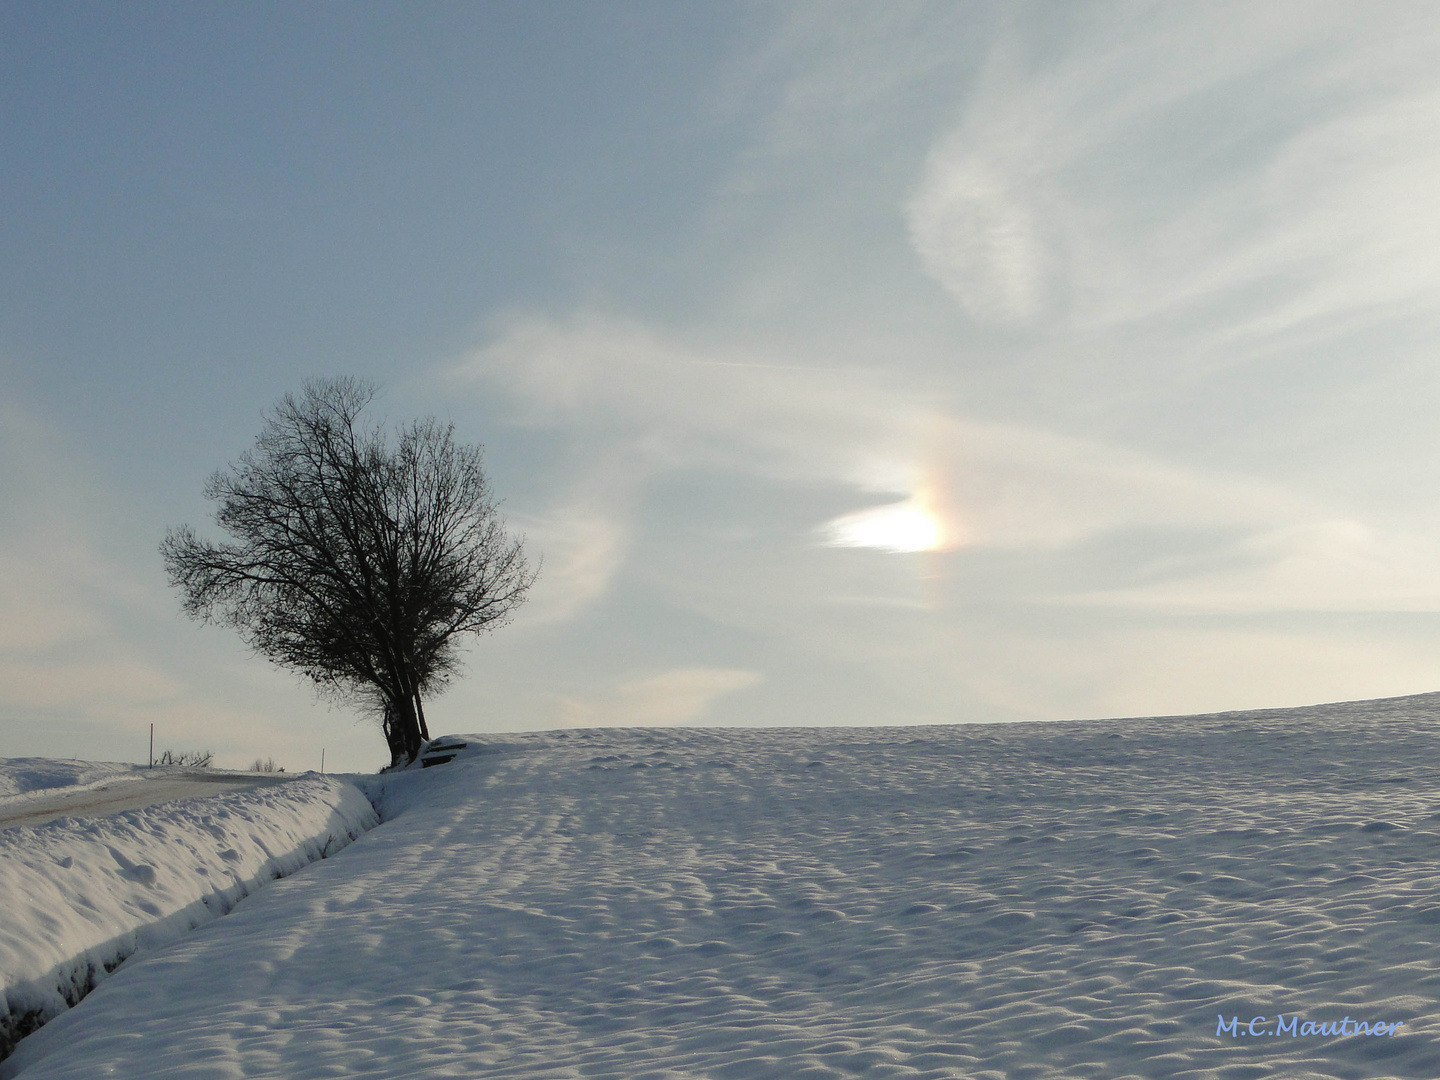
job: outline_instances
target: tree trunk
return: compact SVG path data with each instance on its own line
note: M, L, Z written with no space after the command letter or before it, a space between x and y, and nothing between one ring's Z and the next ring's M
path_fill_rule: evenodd
M418 755L423 742L419 720L416 710L416 699L412 696L407 695L396 700L386 701L384 728L387 740L392 756L392 766L412 763Z
M402 725L395 707L391 701L387 699L384 705L384 711L382 723L382 730L391 754L391 767L396 766L402 762L405 752Z

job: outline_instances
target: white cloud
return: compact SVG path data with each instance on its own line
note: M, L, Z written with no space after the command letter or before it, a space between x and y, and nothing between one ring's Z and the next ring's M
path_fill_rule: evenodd
M979 421L950 414L932 394L902 388L881 370L837 369L720 346L701 347L666 339L651 329L584 316L567 322L522 319L454 369L462 380L498 386L512 396L515 414L525 423L565 430L582 443L585 468L600 460L630 478L673 468L715 465L786 485L843 485L864 492L919 497L954 544L988 547L1061 547L1115 528L1265 523L1290 519L1302 510L1298 501L1258 481L1179 468L1142 454L1018 425Z
M522 628L569 620L606 595L628 552L631 540L630 516L635 487L645 470L623 452L601 453L580 465L576 475L567 478L568 486L543 508L509 516L511 531L523 534L527 553L540 574L517 618Z
M721 264L677 310L642 322L603 309L510 319L458 369L522 424L557 435L574 460L537 512L565 554L554 622L585 610L623 578L634 592L605 612L625 625L625 668L644 670L644 638L677 618L700 639L714 626L778 660L757 700L780 701L791 686L845 685L831 711L949 716L959 700L989 702L994 716L1170 711L1428 688L1427 630L1347 636L1337 621L1436 609L1440 583L1417 512L1357 493L1386 466L1368 436L1407 372L1370 385L1369 417L1352 411L1346 394L1387 358L1373 328L1440 314L1440 225L1427 194L1440 167L1440 81L1432 61L1440 25L1416 7L1279 4L1014 6L975 17L949 5L802 10L729 92L732 116L772 95L709 210ZM620 689L597 687L573 696L572 723L619 715ZM1315 624L1304 631L1257 624L1298 612ZM1368 328L1341 356L1317 348ZM887 551L940 547L936 553L897 559ZM969 57L993 45L976 78ZM862 685L874 706L851 705Z
M1412 5L1228 5L1092 8L1043 65L1026 61L1034 44L1017 18L955 128L938 138L908 207L912 241L924 266L979 320L1013 324L1064 311L1074 327L1091 330L1153 320L1185 320L1190 345L1271 347L1279 336L1333 332L1356 321L1392 318L1400 305L1440 311L1440 217L1429 194L1440 166L1440 72L1433 64L1440 24Z
M461 381L501 388L511 396L518 422L570 431L586 438L586 459L601 448L618 470L659 470L683 465L712 464L797 482L845 482L886 485L904 482L888 465L911 457L913 444L923 435L924 397L898 390L895 379L876 369L826 367L822 360L797 357L763 347L697 346L632 321L582 313L564 321L535 316L513 319L485 346L451 369Z
M1043 219L1025 176L1008 175L992 163L977 160L964 139L956 139L934 151L919 189L908 209L912 241L926 268L977 321L1010 324L1032 321L1051 307L1059 256L1053 239L1043 234Z
M747 192L761 186L794 188L796 164L812 165L816 158L852 161L851 155L871 153L875 144L893 136L898 123L927 123L935 86L951 81L962 71L988 30L989 16L979 6L944 3L867 3L862 0L823 0L755 7L768 35L760 48L731 57L730 67L710 93L712 108L726 121L758 122L759 130L741 158L731 185ZM827 194L854 176L854 171L844 176L829 173Z
M695 667L674 669L621 684L611 691L586 698L562 697L557 704L557 718L563 726L670 726L700 721L719 698L756 685L763 676L749 670Z
M536 622L570 618L604 595L636 543L655 524L642 516L640 491L672 469L712 468L780 493L815 486L854 490L855 510L812 525L824 543L894 551L931 549L1056 553L1129 532L1191 537L1183 543L1150 542L1122 572L1123 585L1044 593L1057 604L1155 611L1433 611L1440 602L1440 573L1421 536L1403 537L1257 477L1185 467L1144 453L1027 427L954 416L939 399L872 370L825 368L812 359L685 343L630 323L584 315L568 321L518 320L456 369L461 378L503 390L522 422L563 431L577 448L576 476L547 513L524 524L552 552L550 596L537 595ZM862 585L780 573L764 597L737 592L718 549L685 574L683 559L667 572L669 586L699 598L712 616L746 625L746 612L808 602L806 590L885 598ZM927 527L924 541L875 530L899 515ZM947 563L926 563L925 574L944 573ZM914 601L905 590L890 599Z
M540 572L518 617L525 626L567 620L604 596L624 561L630 530L628 524L620 515L592 500L558 504L543 515L520 515L510 523L524 532L527 551L539 558L536 567Z
M1260 480L1177 466L1141 453L1024 427L955 419L936 424L925 471L931 497L949 533L961 538L962 546L1006 549L1060 549L1115 530L1153 528L1186 529L1253 528L1298 517L1310 509L1300 500Z

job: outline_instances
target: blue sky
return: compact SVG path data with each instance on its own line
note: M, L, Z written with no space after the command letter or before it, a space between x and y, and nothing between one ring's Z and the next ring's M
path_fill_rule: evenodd
M1405 694L1440 686L1440 370L1434 357L1440 318L1440 16L1427 4L527 4L5 4L0 19L0 754L141 758L150 722L166 747L213 747L229 765L270 754L292 767L373 767L384 741L222 632L183 621L155 551L167 525L208 523L203 478L248 447L265 408L309 377L353 373L380 382L385 415L437 414L483 445L507 518L545 565L531 602L513 625L475 643L466 676L427 709L438 730L491 731L593 724L896 724L1181 713Z

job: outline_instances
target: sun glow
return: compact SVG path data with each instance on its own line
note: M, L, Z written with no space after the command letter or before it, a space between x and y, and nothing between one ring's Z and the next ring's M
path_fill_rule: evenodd
M898 553L937 550L945 544L943 531L937 519L915 500L911 500L877 507L837 517L825 526L826 543L830 546L871 548Z

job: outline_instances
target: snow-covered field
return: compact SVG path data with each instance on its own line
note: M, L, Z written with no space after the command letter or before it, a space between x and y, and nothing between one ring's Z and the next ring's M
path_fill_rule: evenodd
M114 816L86 819L63 818L35 828L11 827L0 830L0 1057L9 1050L15 1038L67 1008L133 952L168 942L223 914L261 884L340 849L376 821L372 806L353 784L312 775L282 784L130 810ZM160 791L214 790L215 785L138 771L132 767L59 762L50 769L32 759L0 761L0 776L22 790L0 803L0 812L48 804L58 791L71 796L104 791L102 803L128 796L144 805ZM51 789L40 786L45 778L57 781Z
M427 1077L836 1080L873 1076L982 1080L1153 1077L1223 1080L1440 1076L1435 999L1440 972L1440 694L1283 712L1059 724L895 729L611 730L477 737L454 763L369 781L386 822L337 855L258 891L227 917L126 964L84 1001L21 1044L0 1075L46 1078Z

